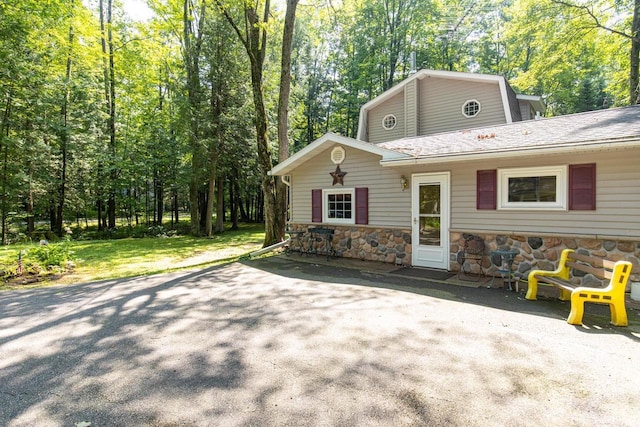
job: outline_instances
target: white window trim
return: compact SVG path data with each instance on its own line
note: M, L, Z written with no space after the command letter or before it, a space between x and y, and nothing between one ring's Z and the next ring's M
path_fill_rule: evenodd
M462 115L467 118L472 118L476 117L480 114L482 107L481 108L481 103L476 99L470 99L465 101L462 105L461 110ZM475 115L469 115L465 113L465 108L467 104L472 103L470 102L474 102L478 104L478 109Z
M397 117L393 114L387 114L383 117L382 121L382 125L383 129L388 130L393 130L397 125L397 121L398 123ZM386 119L390 117L393 117L394 121L394 122L393 126L386 126Z
M355 188L345 188L343 189L323 189L323 200L322 207L323 223L342 224L355 224L356 207L355 202ZM352 214L350 219L328 218L329 209L329 205L328 196L331 194L351 194L351 200Z
M561 166L502 169L498 169L498 187L497 191L498 201L498 209L503 210L559 210L566 211L568 208L568 193L567 189L568 185L568 168L565 164ZM516 177L533 177L536 176L556 176L556 194L557 198L555 202L508 202L508 186L509 178Z

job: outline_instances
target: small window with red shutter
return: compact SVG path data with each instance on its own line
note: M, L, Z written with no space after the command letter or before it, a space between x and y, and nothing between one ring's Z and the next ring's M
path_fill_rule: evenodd
M316 189L312 190L312 222L318 222L340 224L368 224L368 188L342 188L338 189Z

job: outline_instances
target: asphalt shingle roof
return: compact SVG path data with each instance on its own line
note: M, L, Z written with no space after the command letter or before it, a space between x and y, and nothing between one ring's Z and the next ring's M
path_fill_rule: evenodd
M376 144L380 147L409 155L416 158L456 156L460 155L548 148L578 146L611 142L640 141L640 104L635 106L616 108L513 123L403 139Z

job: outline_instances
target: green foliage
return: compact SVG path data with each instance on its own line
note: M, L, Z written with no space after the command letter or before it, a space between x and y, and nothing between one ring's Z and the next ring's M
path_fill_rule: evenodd
M65 268L69 262L73 260L73 255L74 253L71 249L69 240L66 240L56 243L41 244L35 248L29 249L27 255L34 258L40 265L46 269L61 268Z
M225 232L210 238L200 238L184 235L174 235L162 233L157 229L153 233L161 233L151 237L114 239L110 240L66 241L45 246L27 245L0 246L0 278L11 283L22 283L19 279L46 280L54 273L60 273L70 260L76 266L57 279L62 283L77 283L109 278L117 278L158 273L181 269L234 261L243 256L260 248L264 238L264 226L260 224L241 224L238 230L231 230L228 223ZM22 276L17 276L17 260L22 251L23 271ZM45 264L55 265L47 269ZM0 283L0 289L8 288Z
M207 1L206 13L200 17L202 0L188 2L195 10L191 28L201 34L197 74L188 82L184 52L183 1L147 0L156 15L151 21L131 22L116 1L113 23L116 102L115 145L109 149L104 71L108 60L101 52L97 2L16 0L0 2L0 171L1 214L9 220L3 236L5 244L39 236L35 226L54 230L60 205L65 222L78 218L97 219L99 207L104 215L109 190L115 190L117 215L127 222L112 232L101 226L83 236L109 238L151 235L147 225L162 227L162 209L183 212L196 204L206 206L208 182L215 171L219 182L224 182L224 206L231 206L230 186L235 184L245 220L259 219L261 173L257 163L251 81L245 48L217 8ZM329 131L356 137L360 106L409 75L411 52L415 52L417 68L504 74L518 92L543 96L549 106L548 116L622 105L629 103L630 40L620 34L631 34L633 0L605 0L570 2L547 0L358 0L338 2L311 0L298 9L294 37L292 99L289 107L292 153ZM283 13L274 2L269 22L263 80L270 134L274 135ZM242 2L224 0L237 22L242 22ZM271 160L277 161L276 140L272 137ZM17 225L11 222L14 215L24 219ZM191 190L200 198L189 203Z

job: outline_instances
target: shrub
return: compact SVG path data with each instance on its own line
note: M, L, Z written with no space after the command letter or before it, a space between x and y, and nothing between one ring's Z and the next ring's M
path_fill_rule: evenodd
M66 267L66 265L72 258L73 252L70 248L68 240L63 240L62 242L50 244L42 244L39 246L29 250L29 254L33 256L37 260L38 260L42 267L49 269L57 267Z

